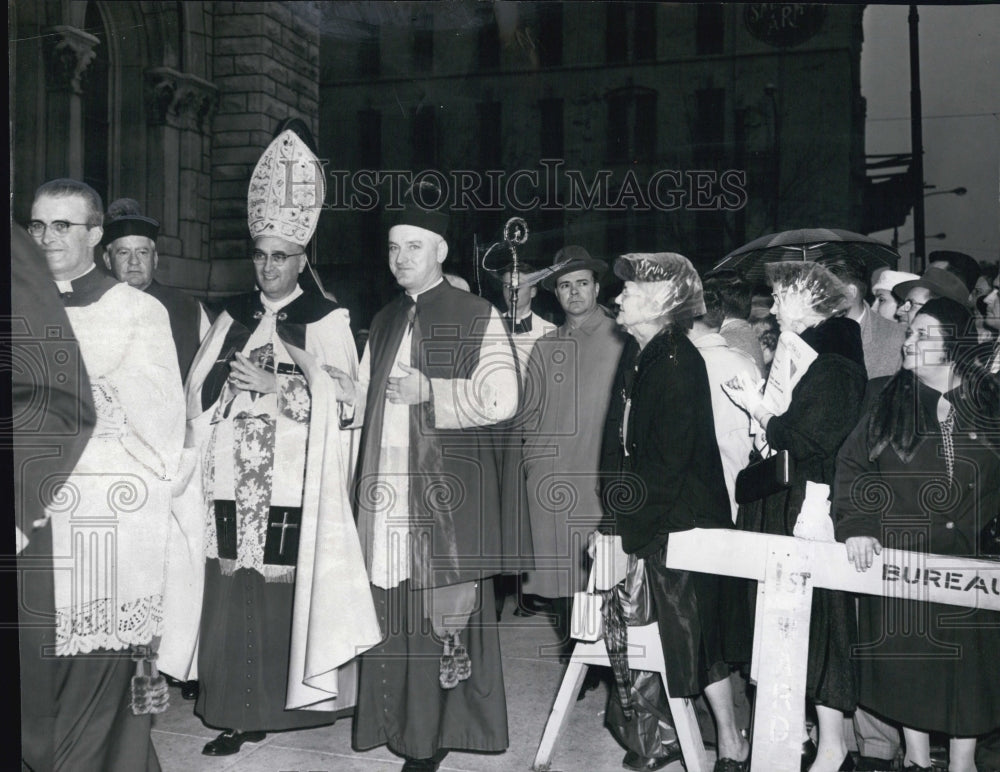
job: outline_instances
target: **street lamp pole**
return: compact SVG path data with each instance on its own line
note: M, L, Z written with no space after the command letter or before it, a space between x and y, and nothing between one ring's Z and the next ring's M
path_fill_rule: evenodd
M914 167L914 184L918 187L914 199L914 216L915 252L918 257L919 264L923 266L926 254L923 184L922 114L919 65L919 44L918 13L916 4L911 4L909 10L909 39L911 82L911 150Z

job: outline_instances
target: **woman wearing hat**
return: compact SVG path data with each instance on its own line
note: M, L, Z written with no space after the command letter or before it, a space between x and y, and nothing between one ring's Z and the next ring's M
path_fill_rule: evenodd
M627 254L617 260L613 270L626 284L617 299L620 309L617 320L630 335L619 364L605 428L602 455L603 500L626 552L644 559L645 580L650 587L664 651L669 691L673 697L690 696L705 692L718 724L718 756L714 772L741 772L746 769L749 748L736 727L728 668L722 657L718 577L664 567L669 534L698 527L710 528L731 526L730 508L713 422L710 384L703 359L685 334L694 316L705 313L701 282L691 263L678 253ZM659 769L656 759L638 759L631 751L625 765L635 769ZM665 404L679 405L684 409L666 412Z
M961 334L971 319L966 309L956 301L940 298L928 301L912 321L905 344L902 369L885 384L864 420L859 423L838 454L833 503L838 539L846 541L848 558L859 571L867 571L884 544L923 544L927 553L986 558L980 536L986 521L1000 510L1000 391L995 380L960 355ZM975 772L976 737L1000 726L1000 613L862 595L859 607L860 639L870 656L860 656L860 702L903 726L906 748L903 770L931 772L928 731L936 731L951 736L949 768L952 772ZM919 577L904 575L903 581L919 581ZM911 620L903 626L894 620Z
M906 272L891 270L883 270L878 276L871 287L874 298L871 308L873 312L888 320L895 320L897 310L902 298L896 294L896 288L901 282L919 279L919 275Z
M780 416L769 413L757 385L737 378L726 385L729 396L756 420L771 452L788 451L792 471L790 485L740 506L736 527L762 533L833 540L833 525L825 511L838 448L857 423L867 380L859 324L842 315L849 301L842 282L822 265L810 262L767 264L766 273L774 293L774 311L783 337L792 333L817 355L792 388L789 406ZM819 721L819 746L810 772L825 772L854 768L843 737L843 713L853 711L857 703L855 672L849 652L857 634L853 604L845 593L815 589L810 624L806 695L815 704ZM747 619L730 624L726 655L734 662L750 660L751 638L740 639L744 633L751 633L756 587L751 587L748 595L738 600L733 614L748 613ZM815 521L808 517L819 508ZM806 523L817 525L809 532Z

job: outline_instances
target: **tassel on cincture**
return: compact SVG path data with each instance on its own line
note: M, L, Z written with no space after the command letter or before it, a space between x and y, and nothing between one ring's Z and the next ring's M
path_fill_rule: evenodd
M456 674L458 681L463 681L469 678L471 674L471 662L466 648L460 641L458 631L453 635L453 645L452 652L454 660Z
M439 682L442 689L451 689L456 687L459 682L459 678L457 674L455 658L452 654L452 649L451 636L446 634L444 638L444 650L440 660Z
M131 681L130 704L133 714L138 715L161 713L167 710L169 702L169 693L165 677L159 673L155 661L159 656L146 646L137 646L132 653L132 659L136 664L136 671ZM149 674L145 673L147 662L149 667Z

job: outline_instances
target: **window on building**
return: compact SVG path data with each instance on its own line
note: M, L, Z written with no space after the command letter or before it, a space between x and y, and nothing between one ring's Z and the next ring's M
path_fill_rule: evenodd
M492 4L486 3L481 3L476 5L477 28L478 26L477 45L478 69L483 70L497 69L500 65L500 45L499 32Z
M628 160L629 154L629 128L630 94L620 91L609 96L607 102L608 109L607 128L607 156L609 161L623 162Z
M628 62L628 41L627 32L628 28L626 8L624 3L607 3L606 8L605 37L605 48L606 54L605 59L608 64L624 64Z
M536 9L538 24L538 38L539 60L541 66L546 67L558 66L562 64L563 50L563 4L559 2L543 2L537 4Z
M540 111L541 115L540 128L541 133L540 140L540 150L542 158L562 158L564 151L563 99L552 98L540 100Z
M610 93L607 98L607 157L609 161L616 162L651 161L657 156L657 93L649 88L629 87Z
M696 55L722 54L724 45L724 5L717 3L697 3L696 32Z
M725 128L725 91L721 88L707 88L696 91L696 115L694 135L696 139L693 152L695 162L703 167L712 168L724 161L723 155L725 150L724 136Z
M380 111L372 109L358 111L357 119L359 147L359 159L363 168L368 169L380 169L382 164L381 117Z
M607 64L622 64L656 60L657 39L656 22L657 3L649 2L615 2L607 4L606 13L605 40L606 60Z
M483 102L476 105L479 146L479 163L481 169L499 169L502 157L501 132L501 104L497 102Z
M431 106L426 105L414 110L412 118L412 158L415 168L422 169L430 169L436 167L437 155L437 137L435 109Z
M643 91L636 94L633 101L634 105L634 123L633 136L634 158L640 160L651 160L656 157L657 139L657 93L653 91Z
M380 72L380 41L379 26L365 23L361 28L361 36L358 54L358 72L360 76L378 76Z
M434 36L433 14L425 12L420 14L413 19L413 36L412 41L413 63L414 69L420 72L429 72L433 70Z
M632 36L633 44L633 61L639 62L644 61L651 61L656 59L656 21L657 3L638 2L634 4Z

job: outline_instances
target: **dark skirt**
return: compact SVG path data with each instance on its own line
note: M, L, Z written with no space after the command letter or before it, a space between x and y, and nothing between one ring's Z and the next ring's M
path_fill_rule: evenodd
M729 676L729 668L723 659L722 640L722 621L720 610L719 578L711 574L665 568L666 546L665 545L644 560L645 576L651 590L664 656L669 691L672 697L692 697L701 693L705 687Z
M131 678L136 673L130 651L111 651L99 650L86 655L58 658L56 666L56 695L58 710L55 720L55 768L63 772L160 772L160 766L151 739L152 715L133 715L130 705Z
M333 724L338 714L329 711L285 710L294 588L294 583L268 582L256 571L241 568L229 577L221 573L218 560L207 560L198 656L199 695L194 712L212 727L245 731L275 731Z
M907 727L927 731L939 731L951 736L974 736L984 734L1000 726L1000 613L935 604L865 596L859 601L861 644L857 652L862 676L860 703Z
M470 677L452 689L442 689L439 682L440 660L443 648L423 614L422 593L410 591L408 581L388 591L372 586L375 607L383 631L387 636L383 642L361 656L358 700L354 723L354 747L361 751L385 744L395 753L412 758L429 758L441 750L500 752L509 747L506 706L493 592L493 579L481 580L476 608L460 638L467 649L472 668Z
M837 591L814 589L810 622L806 691L806 696L817 703L845 712L852 712L858 704L858 667L850 652L857 639L857 620L853 595ZM723 645L726 659L733 664L748 664L751 658L758 582L733 579L726 581L723 602L727 624ZM742 530L790 536L802 495L792 496L793 491L784 491L748 505L740 505L736 527Z

